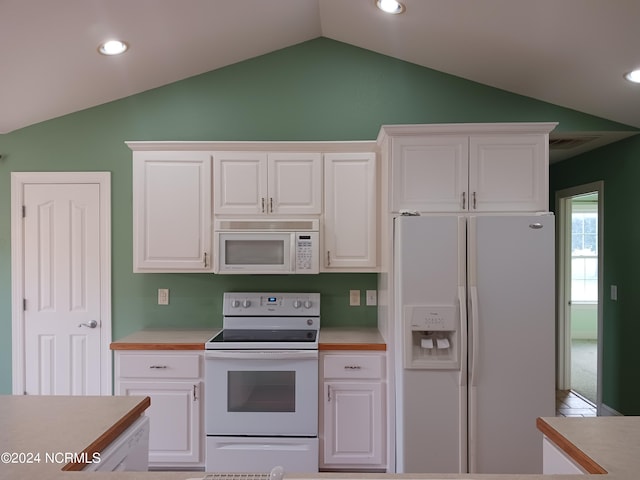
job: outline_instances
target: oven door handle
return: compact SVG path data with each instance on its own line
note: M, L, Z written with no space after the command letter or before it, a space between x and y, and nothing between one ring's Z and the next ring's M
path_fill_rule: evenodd
M259 360L280 360L303 359L318 359L318 350L254 350L207 350L205 353L205 359L236 359Z

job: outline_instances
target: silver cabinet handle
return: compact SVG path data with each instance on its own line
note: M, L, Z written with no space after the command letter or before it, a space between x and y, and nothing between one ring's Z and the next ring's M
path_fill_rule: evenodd
M476 193L474 190L473 195L473 208L474 210L477 209L476 197Z
M166 369L169 368L165 365L152 365L148 368L153 369Z
M269 199L269 203L270 213L273 213L273 199L271 196Z
M198 400L197 393L197 385L194 384L193 387L193 401L197 401Z
M346 365L345 364L344 369L349 370L360 370L362 367L358 365Z
M462 210L465 210L466 208L466 192L462 192Z
M207 268L208 266L208 257L207 252L204 252L204 268Z
M264 213L265 213L265 198L263 197L261 197L261 212Z
M330 266L331 264L331 260L330 251L327 251L327 266Z
M97 327L98 323L96 320L91 320L90 322L86 323L80 323L78 326L79 328L83 326L90 328L92 328L92 329Z

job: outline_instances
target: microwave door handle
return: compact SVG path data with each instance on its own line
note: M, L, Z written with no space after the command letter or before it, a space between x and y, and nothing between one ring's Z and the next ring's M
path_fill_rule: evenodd
M292 273L296 273L298 267L296 261L297 257L297 253L296 249L297 245L297 233L293 233L291 236L290 255L290 264Z

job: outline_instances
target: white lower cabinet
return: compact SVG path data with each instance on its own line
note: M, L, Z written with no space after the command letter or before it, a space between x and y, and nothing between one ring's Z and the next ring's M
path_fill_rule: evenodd
M150 419L149 450L149 467L173 467L181 468L204 466L203 389L203 352L154 351L115 351L115 368L116 372L115 395L149 396L152 403L146 413Z
M320 405L320 462L319 466L321 470L386 470L386 454L385 373L385 357L383 353L340 352L342 353L323 353L321 357L321 377L322 383Z
M587 472L579 465L551 441L548 437L544 436L543 439L543 474L586 474Z

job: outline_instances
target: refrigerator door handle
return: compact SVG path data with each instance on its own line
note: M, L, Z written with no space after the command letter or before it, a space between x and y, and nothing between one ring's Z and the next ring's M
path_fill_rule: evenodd
M477 378L477 367L479 327L478 310L478 295L476 286L470 286L471 320L471 332L472 346L470 371L469 404L468 409L469 413L468 428L469 441L468 444L469 473L477 473L477 428L476 424L477 414L477 400L476 396Z
M471 328L472 350L470 370L471 386L473 387L477 386L477 359L478 357L479 333L478 304L477 286L470 286L471 310Z
M459 320L460 318L459 328L460 334L459 338L460 372L460 379L459 386L467 386L468 368L466 359L467 345L467 327L466 323L467 315L466 304L467 300L466 293L466 288L463 286L458 286L458 295L460 314Z
M468 416L467 410L468 406L468 368L467 355L468 347L467 340L468 336L467 317L467 294L465 286L458 286L458 296L460 312L459 334L459 352L460 356L459 403L460 407L459 416L459 431L458 435L459 441L459 471L464 472L468 471Z

